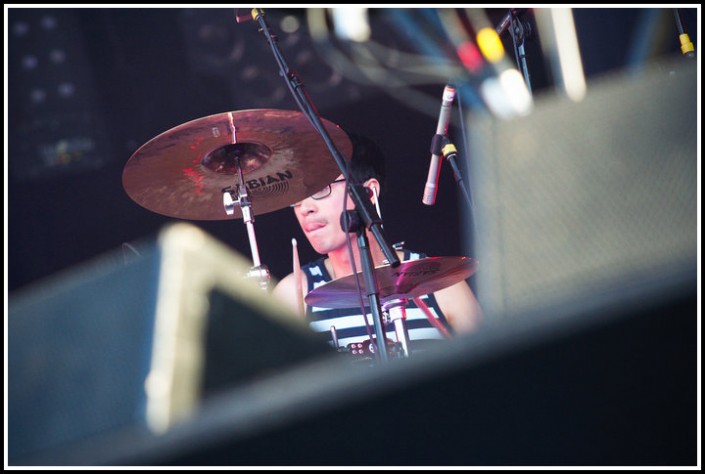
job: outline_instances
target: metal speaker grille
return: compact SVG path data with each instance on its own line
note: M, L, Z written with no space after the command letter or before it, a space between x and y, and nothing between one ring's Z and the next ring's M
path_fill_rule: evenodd
M581 309L614 304L638 292L648 293L654 288L665 290L685 278L694 278L697 261L697 81L695 63L660 63L641 75L605 77L589 85L586 98L578 104L556 96L539 98L534 112L525 118L507 121L471 113L468 122L471 151L468 172L475 194L477 220L475 224L475 255L480 264L477 275L478 295L485 309L497 316L562 308Z

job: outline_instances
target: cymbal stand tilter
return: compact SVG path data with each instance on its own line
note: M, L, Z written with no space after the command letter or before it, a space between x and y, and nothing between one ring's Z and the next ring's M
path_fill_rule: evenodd
M242 212L244 222L247 228L250 247L254 266L249 270L246 276L247 278L256 279L261 289L268 290L270 279L270 273L266 266L261 264L254 227L254 219L251 208L252 202L247 188L245 185L239 155L235 159L239 181L236 187L238 200L234 201L230 190L226 187L223 191L223 202L225 210L228 215L233 215L236 206L240 208Z

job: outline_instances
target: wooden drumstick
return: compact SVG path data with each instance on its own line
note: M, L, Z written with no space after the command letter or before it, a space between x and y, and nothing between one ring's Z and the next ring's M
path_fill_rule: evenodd
M438 330L448 339L452 338L448 331L442 324L431 312L429 308L421 298L422 297L416 297L411 299L417 306L426 316L431 324Z
M302 274L300 264L296 239L292 237L293 263L293 271L295 279L296 285L297 308L300 316L305 317L302 283Z

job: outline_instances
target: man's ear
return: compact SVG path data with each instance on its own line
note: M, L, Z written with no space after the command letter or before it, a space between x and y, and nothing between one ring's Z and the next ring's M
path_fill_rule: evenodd
M375 179L371 179L366 182L364 186L368 189L368 195L374 204L378 214L380 218L382 217L380 208L379 203L379 198L380 186L379 182Z
M380 194L380 185L377 179L372 178L368 180L367 180L365 184L364 185L368 190L368 197L373 198L371 197L377 196L377 198Z

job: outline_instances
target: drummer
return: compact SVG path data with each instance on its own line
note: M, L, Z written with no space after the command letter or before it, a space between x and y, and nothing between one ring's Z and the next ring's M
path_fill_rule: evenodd
M349 343L368 341L374 332L374 322L369 311L367 317L367 327L360 307L342 308L324 308L304 306L302 302L307 293L327 282L353 274L347 237L340 224L343 198L347 198L347 209L354 209L353 200L346 193L346 184L342 175L318 192L292 206L301 227L311 245L323 257L302 266L298 283L296 274L292 273L283 278L273 290L274 295L300 313L305 313L304 317L314 331L331 333L331 327L335 328L339 346L345 348ZM474 331L478 327L482 312L470 286L464 280L420 298L421 308L410 298L406 310L406 323L410 341L425 339L441 339ZM369 138L357 134L349 133L353 146L349 172L350 178L367 188L370 199L379 209L378 199L384 190L385 167L383 154L377 144ZM367 231L371 254L375 267L385 264L385 257L376 239ZM403 261L424 258L428 255L395 246L399 259ZM356 272L362 271L356 237L352 233L350 237ZM395 340L393 325L388 325L386 332L390 340ZM428 317L429 311L437 321L430 321Z

